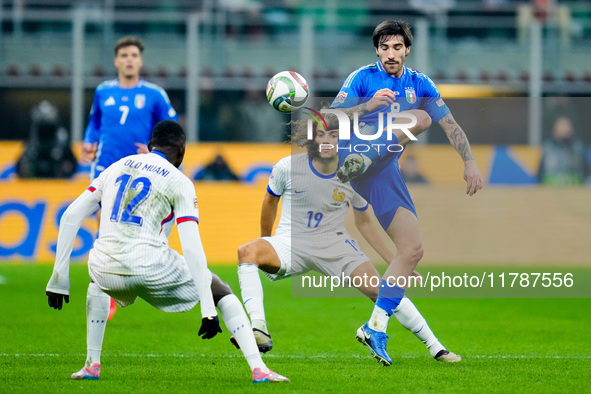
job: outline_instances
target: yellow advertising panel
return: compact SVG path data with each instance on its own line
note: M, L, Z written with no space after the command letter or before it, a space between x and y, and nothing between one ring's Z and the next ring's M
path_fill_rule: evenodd
M192 179L217 156L221 155L241 181L222 182L216 181L194 181L200 209L200 228L204 247L209 261L219 263L235 263L238 246L259 236L259 219L261 203L266 191L266 184L273 165L281 158L291 154L291 146L284 144L193 144L188 146L186 156L181 170ZM60 218L69 204L89 186L88 168L81 167L73 180L24 180L16 178L14 166L23 148L22 143L0 143L0 260L35 261L53 262ZM488 222L487 215L491 202L485 197L492 195L491 184L531 187L536 181L536 166L540 156L539 148L521 147L474 146L473 150L480 169L489 184L486 189L470 201L471 205L478 206L484 222ZM449 145L433 146L414 145L407 150L400 160L401 168L411 155L415 157L419 171L429 186L415 188L410 186L415 203L421 205L423 196L429 196L428 207L441 198L448 187L463 189L464 185L462 161ZM78 235L72 256L73 260L85 260L98 230L96 218L92 217L85 221ZM431 243L429 235L431 231L445 233L446 220L457 220L446 216L451 210L444 204L446 214L436 223L431 223L423 229L426 244ZM169 243L179 251L178 236L174 232ZM423 224L437 215L426 215L421 218ZM544 195L555 196L553 192L546 191ZM532 196L543 196L534 191ZM483 207L478 203L487 200ZM422 207L418 213L427 211ZM441 252L437 256L449 255Z

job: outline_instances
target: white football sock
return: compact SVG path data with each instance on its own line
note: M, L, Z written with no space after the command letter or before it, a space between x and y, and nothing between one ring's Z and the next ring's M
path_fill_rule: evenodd
M370 329L377 331L385 333L389 322L390 316L386 311L379 306L375 305L370 319L368 324Z
M269 371L262 359L252 331L251 325L239 299L233 293L224 297L218 302L217 306L221 313L226 327L232 333L245 357L252 371L256 368L260 368L265 374Z
M258 266L255 264L243 263L238 266L238 274L242 299L251 321L258 320L266 321L263 302L263 297L264 299L262 284L260 279Z
M445 349L444 347L435 336L424 318L413 303L405 296L401 301L398 307L394 312L393 316L400 322L400 324L410 331L419 339L424 343L433 357L441 350Z
M110 307L110 297L105 293L92 281L88 286L86 307L87 321L87 357L85 366L88 367L95 363L100 363L100 358L103 340Z

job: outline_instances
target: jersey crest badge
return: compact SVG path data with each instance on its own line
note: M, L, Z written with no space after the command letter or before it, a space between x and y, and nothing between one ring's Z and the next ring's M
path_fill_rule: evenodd
M344 201L345 197L345 193L344 192L340 192L339 193L338 188L335 188L332 195L334 202L330 204L334 206L341 206L341 202Z
M408 103L413 104L416 102L416 95L415 91L413 87L406 87L405 90L406 100L407 98Z
M140 109L144 108L146 100L146 96L143 94L136 94L134 100L134 104L136 108Z

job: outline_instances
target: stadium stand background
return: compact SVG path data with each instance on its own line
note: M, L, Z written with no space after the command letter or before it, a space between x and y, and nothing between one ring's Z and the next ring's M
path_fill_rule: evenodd
M487 0L439 0L422 7L423 1L370 1L334 0L325 2L301 1L206 0L202 1L174 0L159 1L118 0L91 1L5 0L0 2L0 105L3 109L0 122L11 127L0 131L0 139L24 139L28 131L27 111L42 97L54 101L60 108L65 125L70 125L73 58L73 23L75 11L79 10L85 18L83 61L84 121L91 102L93 90L100 81L114 76L112 45L117 38L125 34L136 34L146 42L144 76L166 88L183 120L191 109L187 109L187 20L192 13L199 14L199 87L202 95L208 92L214 103L207 108L235 109L253 86L263 90L269 77L280 70L293 69L304 72L316 96L334 96L348 73L375 58L370 38L373 27L386 18L405 18L414 25L415 47L406 64L427 73L440 85L444 96L527 96L530 73L528 27L532 19L541 20L543 32L542 94L586 97L591 91L591 66L589 51L591 40L591 3L584 1L542 2ZM471 140L476 143L524 144L528 142L525 129L507 132L506 128L494 132L471 129ZM201 138L226 141L248 140L248 136L232 132L232 123L221 125L221 132ZM439 132L430 133L430 143L445 143L445 137ZM584 142L591 142L588 123L582 126ZM537 9L537 3L555 4L551 10ZM462 92L457 86L481 87L476 91ZM472 112L473 107L453 109L461 117L461 111ZM506 132L498 142L494 139L498 132ZM310 28L311 37L306 38L306 28ZM305 26L304 20L311 20L311 26ZM313 48L302 47L310 41Z

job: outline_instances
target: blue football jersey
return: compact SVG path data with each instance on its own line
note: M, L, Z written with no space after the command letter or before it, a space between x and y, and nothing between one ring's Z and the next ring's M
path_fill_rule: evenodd
M178 120L178 116L171 104L168 96L162 88L146 81L142 80L133 88L121 88L117 79L101 83L96 89L90 114L90 119L85 133L84 142L91 143L98 142L96 156L91 168L91 179L95 178L108 166L122 158L137 153L137 147L135 143L147 144L150 139L153 128L160 120Z
M387 88L393 91L396 96L396 100L389 108L381 107L361 117L358 121L372 124L377 126L379 112L400 112L415 109L425 110L435 123L451 112L442 99L436 86L428 76L413 69L404 67L402 76L396 79L385 72L379 61L360 68L349 75L332 104L331 108L346 107L352 107L370 100L378 90Z
M424 74L404 66L402 77L394 78L385 72L379 61L360 68L349 75L331 106L333 108L349 108L370 100L378 90L387 88L393 91L396 96L396 101L387 108L384 106L366 114L359 119L359 128L369 130L366 134L374 134L379 124L379 116L388 112L394 113L416 109L421 109L427 112L435 123L450 112L433 82ZM398 208L403 207L416 214L415 208L399 168L399 153L390 153L384 147L391 144L397 144L396 136L392 136L393 140L388 140L384 131L380 137L370 141L360 139L352 132L350 140L339 140L339 165L341 166L348 155L355 152L364 152L373 162L364 174L351 182L354 189L372 205L375 214L384 229L388 228ZM381 145L381 150L371 147L371 144ZM384 127L387 121L384 115Z

